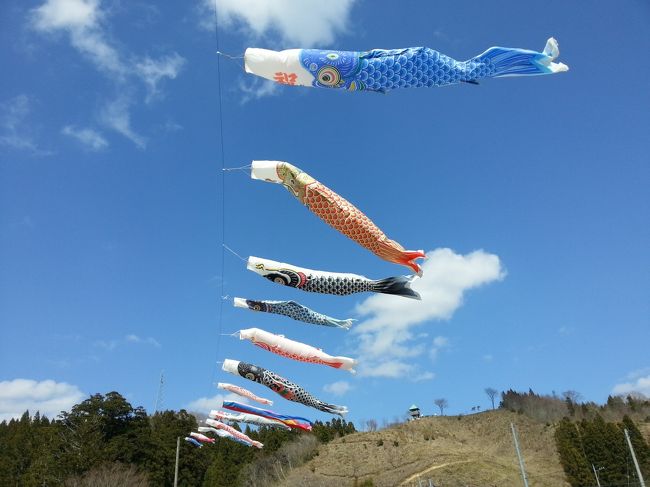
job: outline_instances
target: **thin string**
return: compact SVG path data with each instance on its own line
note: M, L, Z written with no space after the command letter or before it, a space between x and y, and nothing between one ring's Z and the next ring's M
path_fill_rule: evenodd
M245 57L242 55L236 56L230 55L228 54L217 50L216 53L227 58L234 60L238 59L242 59Z
M225 167L221 170L225 172L234 171L241 171L245 172L253 167L250 164L248 165L242 166L240 167L226 168Z
M245 72L245 68L242 63L238 62L239 59L243 59L244 57L243 55L239 56L233 56L222 52L218 50L216 52L219 56L220 57L222 56L235 63L238 67L240 69ZM215 11L215 15L216 17L216 13Z
M217 63L218 110L220 150L221 158L220 165L222 170L218 176L217 189L221 195L221 241L223 245L226 237L225 224L225 183L224 172L225 154L223 130L223 108L222 95L221 56L217 56ZM219 299L218 304L217 329L217 334L215 346L215 363L219 357L220 351L221 334L223 322L223 299ZM220 296L224 296L225 268L225 254L223 246L221 249L221 267ZM214 6L215 18L215 36L217 52L219 52L219 32L218 21L217 0L215 0ZM213 366L211 379L209 384L214 384L217 367Z
M228 250L230 252L244 262L247 262L247 260L241 256L224 243L222 245L224 249Z

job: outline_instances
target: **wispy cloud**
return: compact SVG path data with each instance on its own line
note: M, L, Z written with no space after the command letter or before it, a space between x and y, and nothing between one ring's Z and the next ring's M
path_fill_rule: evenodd
M281 92L279 84L268 80L264 80L260 78L253 78L245 81L241 80L238 85L240 90L243 94L241 101L242 105L250 101L254 101L267 96L272 96L280 93Z
M101 7L99 0L46 0L42 5L31 10L30 25L36 31L45 34L53 34L62 33L66 35L71 45L99 71L118 86L120 93L131 92L136 81L143 83L146 91L145 101L148 103L163 96L159 85L165 79L175 79L186 62L184 58L175 52L156 59L149 56L139 57L126 52L115 43L110 41L107 34L108 14ZM146 139L135 132L131 125L130 111L134 105L133 98L122 94L105 105L100 114L100 120L108 127L129 139L140 148L145 148Z
M332 394L336 396L342 396L349 392L352 388L351 384L347 381L337 381L323 386L323 390L328 393Z
M570 326L563 326L559 328L558 327L557 333L563 336L568 336L574 333L575 329L574 327Z
M234 401L242 403L248 403L247 399L232 393L226 394L217 394L211 397L202 397L188 403L185 407L186 411L205 413L203 414L208 414L211 410L220 408L223 401Z
M154 346L156 348L160 348L161 345L155 338L151 337L142 338L137 335L133 334L125 335L125 341L132 343L143 344Z
M488 362L488 363L493 361L494 358L492 354L486 354L482 356L483 361Z
M173 55L166 56L159 60L155 60L149 57L145 57L142 61L137 62L135 66L136 71L146 85L148 89L146 100L148 102L155 98L160 96L160 90L158 85L162 79L175 79L178 75L186 60L176 53L171 54Z
M100 116L100 120L106 125L130 140L139 148L144 149L148 140L135 132L131 126L131 120L130 109L132 102L131 98L126 95L122 95L106 104L101 111Z
M28 379L14 379L0 382L0 421L18 418L28 409L32 415L38 410L41 415L45 415L51 418L56 417L61 411L68 410L85 396L76 386L52 380L37 381Z
M412 329L429 321L449 319L462 304L465 293L469 290L504 278L505 274L498 256L479 250L466 255L457 254L450 249L442 248L427 253L428 258L423 265L423 277L415 281L412 286L420 293L422 301L414 301L387 295L375 295L368 298L357 306L357 312L365 318L352 330L358 341L358 353L360 361L359 375L382 377L401 377L407 375L417 377L432 378L405 360L423 354L426 348L414 334ZM436 352L448 344L444 337L439 337L432 343Z
M101 71L112 76L123 78L128 70L122 61L118 52L106 39L103 30L102 23L106 18L106 14L100 9L99 0L46 0L42 5L32 10L31 22L34 29L45 33L66 32L73 47L86 57Z
M103 349L107 351L111 351L115 350L118 344L118 340L98 340L94 342L93 341L93 346Z
M63 127L61 133L77 140L85 146L94 151L98 151L107 147L109 142L98 132L90 128L79 128L69 125Z
M161 344L153 337L141 337L135 334L127 334L121 339L97 340L93 342L93 346L104 350L108 352L112 352L125 344L137 344L148 345L157 348L161 348Z
M618 395L625 395L633 393L640 393L649 398L650 398L650 374L643 376L637 376L631 379L629 382L625 382L617 384L612 388L612 393Z
M22 150L30 152L34 155L50 155L51 151L41 149L36 142L33 127L29 120L32 110L33 100L27 94L20 94L0 104L0 146L8 147L17 150Z
M450 343L448 338L442 336L438 336L434 338L434 339L429 350L429 357L433 362L437 359L440 352L442 350L449 347Z
M311 47L317 44L324 45L331 43L337 34L346 31L350 16L350 12L355 0L274 0L216 0L216 11L220 24L243 31L252 38L276 37L292 47ZM215 2L210 0L203 0L204 12L201 25L205 27L213 27Z

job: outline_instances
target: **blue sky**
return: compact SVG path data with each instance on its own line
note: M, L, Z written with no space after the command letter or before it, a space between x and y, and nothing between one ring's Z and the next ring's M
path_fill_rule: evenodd
M163 407L206 409L218 399L217 381L232 382L268 398L275 396L268 388L222 373L217 362L229 358L256 363L299 383L325 401L347 405L354 422L400 418L412 403L433 414L435 398L447 398L451 414L490 404L483 388L580 392L584 399L603 402L609 393L650 392L649 325L649 170L646 141L650 123L648 3L631 0L612 9L610 2L503 2L276 1L219 1L219 49L237 56L250 46L270 48L316 47L358 50L426 45L461 60L497 45L541 50L548 36L556 37L569 72L544 77L485 80L481 85L395 91L384 95L277 86L244 74L239 60L220 59L220 78L211 3L48 0L44 2L9 2L0 11L3 75L0 84L0 419L19 414L27 407L53 414L91 393L119 390L134 404L153 409L161 370L165 378ZM322 270L359 273L376 279L404 273L404 268L380 260L321 222L281 187L252 180L245 171L222 172L220 168L245 166L255 159L285 160L297 165L361 208L391 237L409 248L430 251L421 286L423 303L391 297L313 295L275 285L246 270L242 260L221 248L223 242L242 256L252 255ZM358 375L280 358L225 334L254 326L361 361ZM294 300L333 316L360 320L349 333L233 308L222 296ZM275 410L322 420L331 416L276 397ZM222 112L217 96L222 81Z

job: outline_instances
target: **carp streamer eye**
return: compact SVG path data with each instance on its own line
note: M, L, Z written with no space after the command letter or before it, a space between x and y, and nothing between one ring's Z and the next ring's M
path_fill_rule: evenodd
M318 82L325 86L336 86L340 82L341 76L339 72L335 67L331 66L326 66L321 68L317 76Z
M326 56L327 58L331 60L335 60L339 58L339 55L336 53L328 53Z

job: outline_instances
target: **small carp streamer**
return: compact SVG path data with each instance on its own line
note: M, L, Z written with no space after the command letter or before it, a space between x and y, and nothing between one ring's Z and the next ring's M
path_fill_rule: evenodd
M224 401L221 407L232 411L254 415L275 420L281 422L289 427L293 429L301 429L305 431L311 431L313 423L308 419L295 416L284 415L245 404L232 401Z
M279 421L251 414L244 413L236 414L227 413L222 411L215 410L211 410L209 414L210 418L222 421L242 422L259 426L277 427L289 430L290 427Z
M349 371L355 374L354 367L358 362L351 358L339 356L332 356L315 347L299 342L288 339L281 335L277 335L258 328L251 328L238 331L241 340L249 340L255 345L265 350L298 361L326 365L335 368Z
M278 284L293 287L304 291L327 294L344 295L365 292L372 292L397 295L417 299L421 299L419 294L409 286L415 276L403 276L391 277L379 280L371 280L364 276L348 273L336 273L303 268L288 264L251 256L248 260L247 269L252 271Z
M326 403L316 398L300 386L270 371L252 364L229 359L225 359L221 368L225 371L264 385L283 397L288 400L306 405L325 412L342 416L348 412L347 407Z
M265 312L277 314L285 316L301 322L345 329L350 329L355 319L336 319L314 311L294 301L258 301L235 297L233 303L235 307L246 308L255 311Z
M262 448L263 444L257 441L253 440L245 434L238 431L232 427L221 422L213 419L209 418L205 420L205 423L217 429L223 430L236 438L246 442L253 446L255 446L258 448Z
M202 443L191 437L185 437L184 440L185 441L195 446L200 448L203 446Z
M232 435L226 431L210 427L198 427L199 432L205 433L206 432L210 432L220 437L228 439L239 443L249 447L253 446L252 444L245 441Z
M273 405L273 401L265 398L260 397L256 395L250 391L241 387L232 384L226 383L221 383L216 384L218 388L228 391L247 398L262 404L269 405Z
M192 432L191 431L190 436L191 437L202 443L215 443L215 439L211 438L208 437L200 433Z
M272 161L252 161L251 178L281 184L303 204L326 223L384 260L406 266L421 276L421 268L414 260L425 257L423 250L413 251L405 250L403 246L387 237L365 214L345 199L300 169L286 162Z
M246 72L286 85L344 89L350 91L371 91L384 93L390 90L401 88L443 86L462 82L476 84L482 79L515 76L543 75L568 71L568 65L553 62L559 57L559 44L554 38L549 38L542 52L516 48L492 47L481 54L466 61L458 61L446 55L427 47L416 47L390 50L378 49L367 51L347 51L304 49L291 49L278 52L259 48L248 48L245 53L244 64Z

